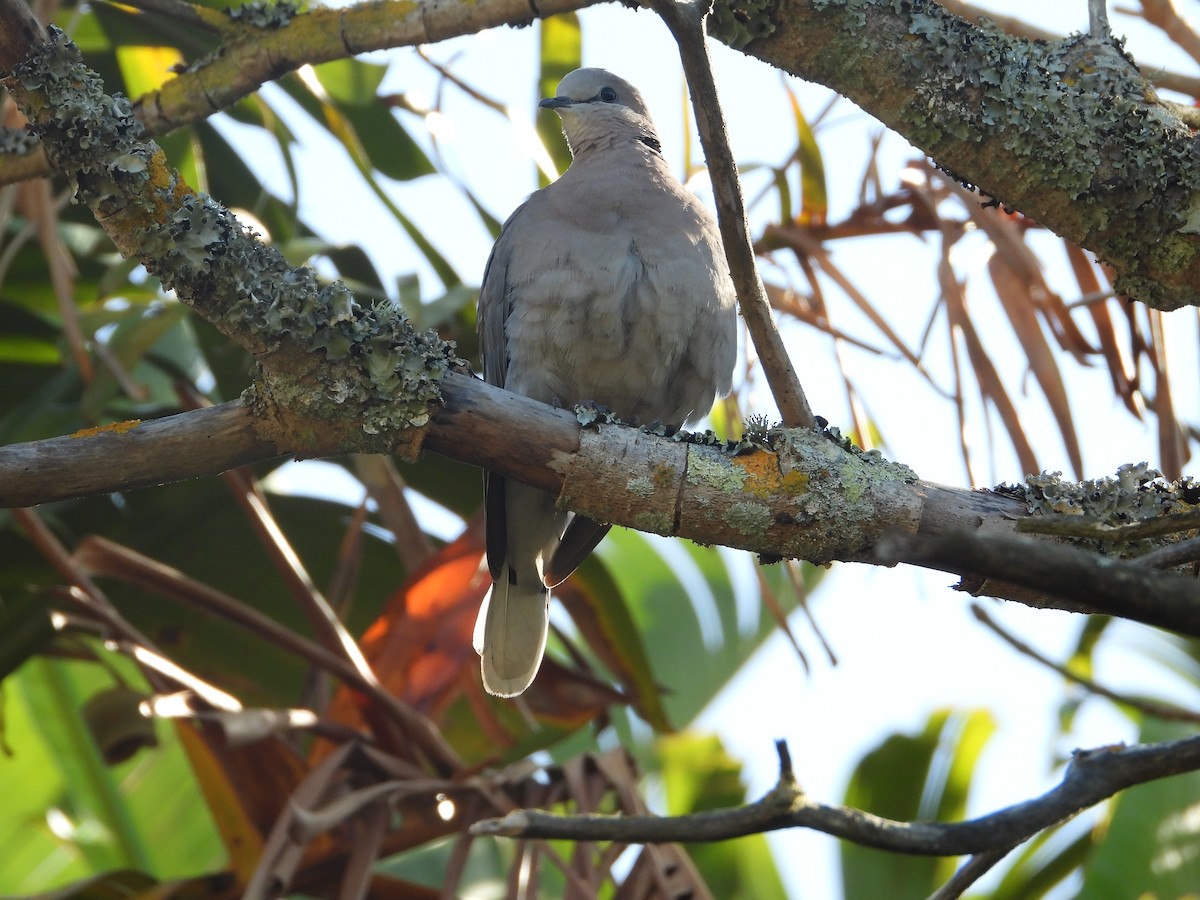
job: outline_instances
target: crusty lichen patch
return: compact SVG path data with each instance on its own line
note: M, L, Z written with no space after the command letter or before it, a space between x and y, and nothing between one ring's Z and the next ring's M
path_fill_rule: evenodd
M1195 265L1200 246L1193 236L1200 183L1200 164L1193 135L1173 113L1161 104L1119 42L1077 34L1057 41L1031 40L1010 35L986 22L977 26L953 15L933 0L813 0L814 8L840 17L842 41L854 44L853 51L843 54L849 67L878 49L876 29L863 27L871 10L903 18L909 35L900 53L910 70L901 79L913 87L913 96L892 124L932 157L953 167L964 143L1001 148L1014 160L1003 183L984 185L998 200L1023 208L1033 199L1061 191L1070 202L1084 235L1074 238L1085 245L1103 244L1106 258L1119 264L1121 279L1115 288L1166 310L1194 300L1186 273ZM847 85L859 75L846 72ZM1138 273L1155 271L1153 280Z
M307 415L345 420L345 404L352 404L363 435L374 436L425 424L438 397L440 378L455 361L453 346L431 332L417 334L400 310L388 303L362 305L343 283L321 284L312 269L291 267L274 247L265 246L225 208L207 195L194 193L165 163L160 148L144 138L127 97L105 95L100 77L85 66L78 49L59 28L49 27L49 41L33 49L13 73L24 93L25 109L51 160L67 175L79 201L90 206L126 254L140 256L147 269L223 331L270 364L286 357L290 365L272 369L269 387L274 402L287 409L302 404Z

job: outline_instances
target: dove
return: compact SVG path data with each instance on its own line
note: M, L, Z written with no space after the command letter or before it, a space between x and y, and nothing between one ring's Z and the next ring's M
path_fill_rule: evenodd
M485 381L562 409L590 403L611 410L620 420L677 428L707 415L716 397L730 392L737 342L736 300L716 222L710 212L672 173L643 98L631 84L602 68L580 68L563 77L555 95L539 104L558 113L573 160L563 176L532 195L505 221L485 268L478 304L478 326ZM532 683L545 653L551 588L565 579L602 539L609 526L557 509L554 496L489 472L485 475L486 555L493 583L481 607L474 634L485 690L500 697L517 697Z

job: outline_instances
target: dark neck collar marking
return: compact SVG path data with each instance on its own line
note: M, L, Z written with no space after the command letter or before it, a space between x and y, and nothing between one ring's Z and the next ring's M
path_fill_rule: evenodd
M637 139L656 153L661 155L661 144L659 140L653 137L647 136L641 136Z

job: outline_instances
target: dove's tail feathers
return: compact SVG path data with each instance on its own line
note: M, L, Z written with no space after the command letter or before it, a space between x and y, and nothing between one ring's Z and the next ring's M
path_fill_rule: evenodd
M523 693L532 682L541 664L547 639L549 590L539 583L529 587L513 583L509 576L511 570L506 565L483 602L474 631L474 645L481 658L483 684L488 693L509 699Z
M572 517L558 545L554 550L544 576L545 583L553 589L573 573L607 534L612 525L598 523L579 514Z

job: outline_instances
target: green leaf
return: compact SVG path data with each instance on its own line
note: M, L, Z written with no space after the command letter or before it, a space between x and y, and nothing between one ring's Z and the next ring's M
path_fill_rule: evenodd
M828 196L823 159L818 144L794 92L789 87L787 91L795 121L798 143L796 153L800 169L801 195L801 208L798 220L802 225L824 225L828 211Z
M89 691L82 686L92 665L36 657L22 668L18 684L26 710L36 713L33 721L47 752L46 763L57 770L61 791L55 803L70 826L71 843L95 871L118 867L148 868L150 858L143 835L139 833L113 771L104 762L83 719L82 707Z
M95 662L34 659L2 683L6 744L11 754L0 759L5 802L0 805L0 895L26 895L70 884L68 896L94 897L127 896L109 891L151 884L153 879L126 868L132 864L165 880L219 872L225 854L172 728L158 727L159 745L118 766L109 768L99 760L80 714L83 698L111 680ZM109 661L133 680L140 678L127 660L109 655Z
M741 764L727 754L718 737L690 733L659 737L655 745L655 753L667 800L667 815L680 815L739 806L746 802L745 788L741 778ZM760 834L727 841L686 845L687 851L697 866L714 897L753 900L770 900L787 896L765 836Z
M44 597L31 594L16 594L0 598L0 680L15 670L35 653L46 646L53 638L55 631L50 620L48 603Z
M1192 772L1132 787L1121 793L1113 802L1107 827L1100 833L1097 847L1084 867L1084 881L1080 896L1095 900L1139 897L1182 898L1195 896L1200 880L1200 818L1196 813L1200 787L1200 773ZM1142 742L1157 742L1194 736L1194 725L1147 718L1139 737Z
M651 648L650 660L656 681L662 686L667 718L679 727L693 721L776 627L774 621L755 604L751 621L739 622L738 602L724 555L714 548L705 548L683 540L662 544L636 532L615 528L598 550L624 596L646 646ZM795 608L795 594L784 585L780 572L762 569L790 610Z
M352 58L325 63L315 68L317 78L328 93L328 98L345 119L370 163L378 172L397 180L411 180L436 172L432 162L400 122L389 106L377 96L377 91L387 70L386 66L370 64ZM331 120L326 107L323 124L337 137L347 142L336 122Z
M565 604L581 632L601 658L610 666L630 696L634 709L656 730L665 731L671 728L663 702L659 686L655 680L643 639L620 589L608 568L594 553L583 562L572 578L571 585L578 593L573 593L586 609L573 602ZM604 643L602 651L594 646L597 641Z
M582 42L581 26L576 13L567 13L543 19L540 28L540 69L538 83L539 99L555 96L558 84L565 75L581 66ZM571 156L562 132L559 117L550 110L541 110L537 116L537 132L552 158L559 173L564 172L571 162ZM539 187L549 182L539 169Z
M919 735L894 734L865 756L856 767L846 791L844 804L901 822L923 819L960 820L965 812L971 777L980 753L996 727L990 713L980 710L967 713L934 712ZM844 893L847 900L887 897L891 900L924 899L954 872L954 860L900 855L842 842L841 853Z

